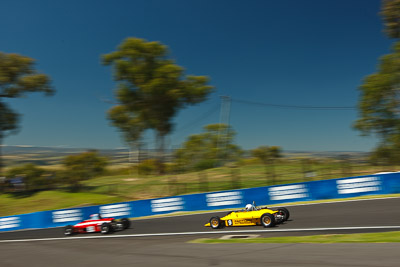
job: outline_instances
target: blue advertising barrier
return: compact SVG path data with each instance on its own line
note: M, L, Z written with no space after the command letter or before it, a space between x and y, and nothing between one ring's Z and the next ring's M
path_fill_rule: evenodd
M368 195L391 194L400 193L400 173L386 173L336 179L298 183L252 188L195 194L118 203L86 207L37 212L28 214L0 217L0 231L11 231L23 229L28 229L58 227L77 223L89 217L89 214L100 213L105 217L121 218L126 217L131 218L162 214L181 211L189 211L212 210L230 208L241 208L254 201L259 205L276 204L304 201L354 197Z

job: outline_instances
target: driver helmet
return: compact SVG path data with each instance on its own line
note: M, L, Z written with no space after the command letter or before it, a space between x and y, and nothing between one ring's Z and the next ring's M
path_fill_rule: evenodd
M90 220L100 220L101 218L100 214L94 214L90 215Z
M247 210L245 211L250 211L254 210L254 206L251 204L247 204L245 208Z

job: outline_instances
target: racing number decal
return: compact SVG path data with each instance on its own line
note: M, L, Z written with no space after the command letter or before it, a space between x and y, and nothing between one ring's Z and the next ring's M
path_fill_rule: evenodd
M235 220L235 224L251 224L252 222L252 220L250 219L241 219L239 220Z
M89 232L95 232L95 227L94 226L90 226L86 228L86 231Z

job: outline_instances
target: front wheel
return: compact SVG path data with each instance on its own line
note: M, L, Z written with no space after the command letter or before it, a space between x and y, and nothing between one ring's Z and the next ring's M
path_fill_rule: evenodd
M261 222L263 226L267 228L267 227L271 227L275 226L275 218L272 214L266 213L261 216Z
M217 217L212 217L210 220L210 224L211 228L216 229L218 229L222 227L222 224L220 218L216 216Z
M64 235L69 236L74 234L73 227L72 225L67 225L64 230Z

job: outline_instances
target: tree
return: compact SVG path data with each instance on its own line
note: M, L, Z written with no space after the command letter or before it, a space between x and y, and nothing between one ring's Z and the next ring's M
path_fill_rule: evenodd
M68 156L62 161L66 170L64 179L75 189L78 189L80 186L80 182L86 180L93 178L104 173L106 166L108 162L106 158L99 155L97 151L90 151Z
M355 122L354 126L357 130L361 131L362 135L376 135L380 140L378 147L391 147L395 150L400 149L400 73L400 42L393 47L393 53L383 56L381 59L378 72L370 75L365 78L363 83L359 88L361 93L358 106L360 118Z
M113 107L108 111L108 117L111 121L113 126L119 128L123 135L125 141L128 145L130 149L129 154L133 150L137 149L139 151L138 156L138 161L140 164L140 148L141 144L140 141L142 134L146 127L145 123L135 116L128 110L126 106L121 105L117 105Z
M251 151L252 155L260 160L265 166L265 173L268 180L270 176L271 178L272 176L272 181L274 184L275 179L274 160L281 157L281 151L280 147L276 146L270 146L272 147L264 146L259 146L258 148L254 149Z
M124 139L130 144L137 142L145 129L153 129L156 133L156 142L161 162L164 151L164 137L173 130L173 119L179 110L189 105L193 105L204 101L214 88L208 85L208 77L201 76L184 75L184 69L176 64L173 60L167 58L168 50L166 46L158 42L148 42L142 39L134 38L126 38L116 51L102 56L103 64L112 66L114 71L114 78L118 83L116 94L117 105L109 111L109 118L112 122L124 135Z
M400 38L400 0L383 0L382 2L382 6L381 15L383 18L385 26L385 31L388 36L392 38Z
M54 91L50 84L50 80L47 75L38 73L34 68L34 59L16 54L8 54L0 52L0 147L1 149L2 142L5 137L11 134L16 133L18 129L19 115L11 109L5 101L5 99L25 97L27 93L36 92L43 92L47 95L52 95ZM0 152L0 172L2 171L3 163L1 157L1 150Z
M28 190L41 189L44 187L48 186L49 181L48 177L50 176L45 176L46 172L45 170L33 164L25 164L25 165L12 168L11 169L7 171L6 176L11 178L12 177L17 178L15 177L19 177L23 179L23 182Z
M392 53L382 57L377 72L368 76L364 79L363 84L359 87L360 95L358 106L359 114L359 119L353 124L354 128L360 131L362 135L375 135L381 140L371 155L371 160L377 160L377 155L384 156L379 162L386 161L386 163L393 162L399 159L400 151L400 52L400 43L396 42L392 49ZM400 0L384 0L382 3L382 9L381 14L385 23L385 30L388 36L392 38L400 38Z
M192 135L187 138L182 147L175 152L175 162L184 170L194 169L195 170L201 170L214 167L220 163L221 159L230 160L237 160L242 153L241 149L233 143L234 139L235 133L227 124L211 124L204 127L204 133ZM223 147L219 145L222 139L225 145Z

